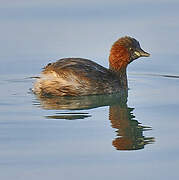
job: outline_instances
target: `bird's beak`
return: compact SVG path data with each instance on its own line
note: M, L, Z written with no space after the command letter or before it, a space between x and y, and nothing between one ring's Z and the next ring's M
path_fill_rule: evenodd
M139 57L149 57L150 55L150 54L141 49L138 49L134 51L134 54Z

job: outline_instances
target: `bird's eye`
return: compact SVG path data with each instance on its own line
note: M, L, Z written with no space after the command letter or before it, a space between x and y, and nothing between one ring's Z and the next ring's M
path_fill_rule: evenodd
M134 51L134 50L131 46L129 49L131 52Z

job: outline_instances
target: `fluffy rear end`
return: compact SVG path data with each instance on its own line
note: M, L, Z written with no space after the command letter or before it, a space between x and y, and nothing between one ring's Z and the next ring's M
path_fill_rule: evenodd
M68 76L65 76L65 74L62 74L60 75L53 71L52 71L48 73L42 73L40 77L34 84L33 92L38 95L41 96L71 96L86 95L87 92L85 87L83 81L79 81L79 79L75 79L75 75L73 74L68 74ZM87 84L88 84L86 81L84 82Z

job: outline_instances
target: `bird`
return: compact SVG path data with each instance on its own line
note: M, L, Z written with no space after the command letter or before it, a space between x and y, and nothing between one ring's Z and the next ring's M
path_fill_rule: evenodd
M141 57L148 57L151 55L144 51L141 47L139 43L136 39L129 36L125 36L120 38L112 45L109 56L109 68L104 67L91 60L83 58L63 58L53 63L50 63L46 66L44 68L40 75L34 84L33 91L36 95L44 97L55 96L83 96L103 94L109 94L116 93L120 92L124 90L128 91L127 72L127 66L133 61Z

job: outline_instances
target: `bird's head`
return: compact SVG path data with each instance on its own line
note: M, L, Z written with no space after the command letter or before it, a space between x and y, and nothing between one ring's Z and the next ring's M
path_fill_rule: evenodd
M117 71L120 71L121 68L126 68L128 64L132 62L134 60L139 58L140 57L146 57L150 56L150 54L144 51L140 46L139 42L135 39L128 36L126 36L119 39L113 44L110 52L109 61L110 65L110 69Z

